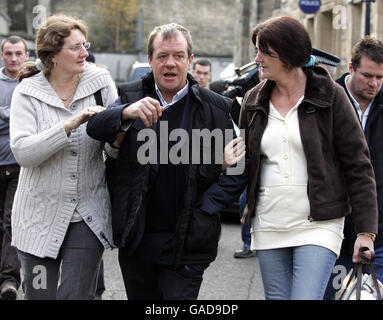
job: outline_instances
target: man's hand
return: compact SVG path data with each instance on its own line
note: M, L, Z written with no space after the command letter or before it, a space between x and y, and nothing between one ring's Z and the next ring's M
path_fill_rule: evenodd
M156 123L161 116L164 109L157 100L149 97L146 97L138 101L125 108L122 113L122 119L125 120L131 119L136 120L134 119L140 118L146 127L150 127L154 123Z

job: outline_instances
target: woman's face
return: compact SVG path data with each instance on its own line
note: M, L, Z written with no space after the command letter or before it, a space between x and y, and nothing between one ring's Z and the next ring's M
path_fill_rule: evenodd
M256 46L257 54L255 58L255 62L259 63L259 66L262 77L262 79L276 80L281 73L286 71L284 64L279 58L278 54L270 47L269 48L270 53L266 53L262 52L259 48L259 36L256 41Z
M88 58L88 53L84 46L86 42L86 39L84 35L81 31L77 29L73 29L68 37L64 39L64 43L61 51L52 58L52 62L56 64L55 71L59 71L61 74L74 75L80 74L85 71L86 61L87 56Z

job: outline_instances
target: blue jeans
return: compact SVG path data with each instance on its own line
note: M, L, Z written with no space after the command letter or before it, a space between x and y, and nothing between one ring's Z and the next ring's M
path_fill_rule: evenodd
M248 224L241 224L241 235L244 249L250 249L251 241L251 236L250 232L251 226L251 221L249 220ZM242 218L243 214L246 204L246 199L247 187L243 192L240 197L240 218Z
M336 257L335 253L324 247L312 245L306 245L302 246L265 250L257 250L265 294L265 299L276 300L320 300L322 299L332 270L336 261Z
M329 280L324 297L325 300L334 300L336 291L340 290L341 284L348 272L352 269L354 265L352 261L352 255L341 255L336 262ZM383 283L383 246L375 249L375 260L373 264L378 280ZM369 269L367 267L365 272L369 273Z

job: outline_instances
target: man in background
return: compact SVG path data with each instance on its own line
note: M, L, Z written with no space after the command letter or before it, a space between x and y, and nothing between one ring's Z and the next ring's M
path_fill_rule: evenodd
M11 246L11 215L13 200L17 186L20 168L15 159L10 149L9 124L10 108L12 95L14 90L18 83L16 77L23 63L28 60L28 56L27 45L24 39L17 36L10 36L2 41L1 46L1 56L4 66L0 71L0 223L0 258L0 298L6 300L15 300L20 283L20 266L15 248Z
M209 89L209 85L211 76L211 64L210 60L206 59L198 59L194 62L193 66L192 75L198 82L200 86Z
M375 234L366 234L374 240L375 254L374 268L378 278L383 283L383 149L382 145L383 137L383 92L382 88L383 80L383 42L370 37L365 37L356 44L353 49L351 61L348 66L349 72L340 77L337 81L345 90L351 102L363 128L369 148L376 181L377 190L379 222L378 227L378 234L375 239ZM333 299L335 290L339 289L341 282L346 274L353 267L352 260L353 242L355 238L354 226L351 214L345 218L344 235L340 256L337 261L332 275L329 281L325 297L325 299Z

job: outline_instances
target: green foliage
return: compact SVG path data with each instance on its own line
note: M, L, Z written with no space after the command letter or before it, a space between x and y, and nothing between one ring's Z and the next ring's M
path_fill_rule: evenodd
M138 18L139 12L138 0L98 0L99 9L104 18L103 32L100 27L95 31L100 38L95 41L99 43L99 48L108 51L120 52L123 51L128 52L133 51L135 47L136 27L136 23Z

